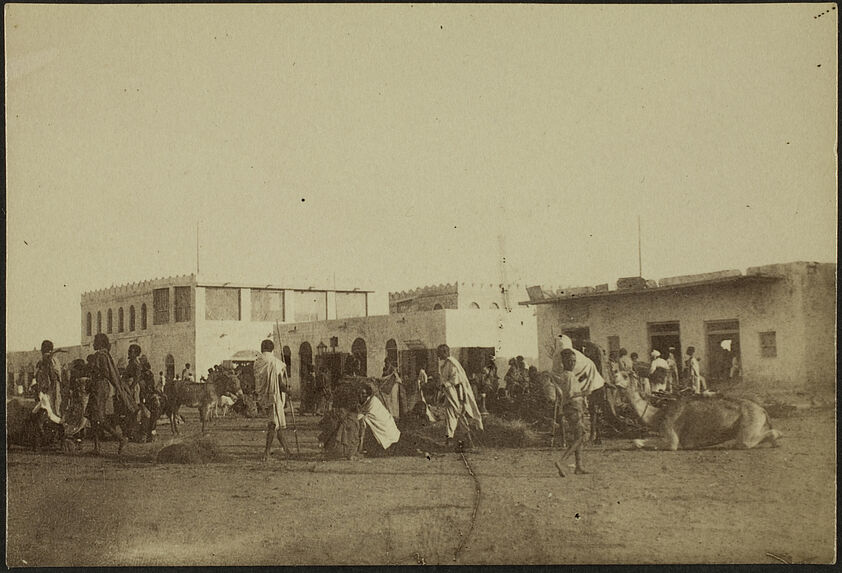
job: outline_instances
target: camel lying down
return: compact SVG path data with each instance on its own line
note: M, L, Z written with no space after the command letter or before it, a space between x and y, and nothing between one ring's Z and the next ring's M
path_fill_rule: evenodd
M681 398L661 409L654 407L640 395L635 382L627 378L618 379L618 386L624 389L635 411L643 423L659 431L664 442L663 447L670 450L701 448L725 443L734 440L736 448L745 449L752 448L764 442L776 447L781 433L771 427L768 414L763 407L748 399L718 396ZM642 448L646 442L635 439L635 445Z

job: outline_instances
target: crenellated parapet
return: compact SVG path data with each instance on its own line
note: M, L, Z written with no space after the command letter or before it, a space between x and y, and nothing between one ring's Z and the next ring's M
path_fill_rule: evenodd
M415 298L426 296L453 294L457 293L458 283L444 283L446 284L429 285L409 290L388 293L390 302Z
M433 285L429 285L409 290L390 292L389 297L390 302L394 302L429 296L436 296L453 294L457 294L461 291L469 290L474 291L486 291L498 293L505 287L507 291L525 289L526 285L518 282L512 283L500 283L457 281L458 282Z
M181 275L159 278L129 283L121 285L113 285L110 287L84 292L80 295L82 304L92 304L122 298L126 298L145 295L150 293L154 289L172 286L187 286L195 284L195 274Z

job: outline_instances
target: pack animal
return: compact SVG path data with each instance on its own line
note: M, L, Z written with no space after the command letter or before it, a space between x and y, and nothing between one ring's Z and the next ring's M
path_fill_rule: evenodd
M14 397L6 400L7 430L7 439L9 444L27 447L31 447L33 451L39 451L42 447L54 444L59 440L63 441L63 427L51 421L47 413L43 410L33 412L38 402L30 398Z
M658 430L664 443L656 446L670 450L702 448L733 441L737 449L749 449L765 442L776 448L781 435L779 431L772 428L768 414L765 409L755 402L743 398L725 397L720 395L683 397L661 408L654 407L641 395L637 382L625 375L617 376L617 386L622 388L640 420L650 428ZM646 442L639 440L635 442L638 447L644 447Z
M239 378L233 373L216 374L207 383L199 383L180 381L173 381L165 387L166 403L166 411L170 420L172 433L178 435L179 431L176 422L181 407L193 407L198 408L202 429L202 433L206 433L207 424L211 421L213 413L219 402L220 397L227 393L231 393L242 399L243 393Z

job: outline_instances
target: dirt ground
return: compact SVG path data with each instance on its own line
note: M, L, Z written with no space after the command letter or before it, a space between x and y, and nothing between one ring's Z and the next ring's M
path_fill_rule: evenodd
M123 461L116 459L116 442L105 442L103 457L32 452L14 448L7 453L7 565L12 566L393 564L749 563L826 563L835 561L835 409L811 409L772 423L785 434L777 450L764 446L748 451L717 449L672 452L632 450L628 440L611 440L586 449L585 462L593 474L560 478L552 464L561 453L544 448L521 450L487 448L465 455L481 487L475 527L468 533L477 489L460 454L320 462L315 417L297 417L302 459L288 460L277 454L266 464L258 462L264 440L264 421L230 415L216 421L211 431L227 460L203 465L156 465L155 452L172 441L169 427L159 427L160 442L128 445ZM198 431L198 415L190 411L182 436Z

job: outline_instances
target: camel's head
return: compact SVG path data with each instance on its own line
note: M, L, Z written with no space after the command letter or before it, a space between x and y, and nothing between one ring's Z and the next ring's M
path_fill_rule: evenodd
M617 372L615 376L615 385L620 388L625 389L631 387L633 383L630 376L627 372Z

